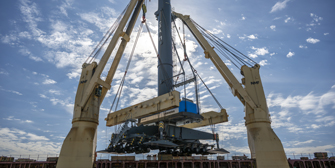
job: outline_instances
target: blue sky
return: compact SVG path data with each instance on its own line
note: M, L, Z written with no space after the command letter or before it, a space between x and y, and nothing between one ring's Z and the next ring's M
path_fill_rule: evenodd
M189 15L198 23L263 66L260 71L272 121L272 126L282 142L288 155L295 153L310 153L322 151L335 152L335 112L335 76L334 59L335 29L334 10L335 2L331 0L267 0L256 0L252 1L242 0L188 0L180 1L172 0L171 2L176 12ZM22 0L2 0L0 7L1 18L0 35L0 48L1 52L0 77L1 108L0 113L0 155L19 154L59 154L61 144L71 127L73 105L82 64L110 26L125 7L128 1L114 0L60 0L44 1ZM187 51L191 61L228 113L230 122L216 126L216 130L220 132L220 144L233 154L248 153L243 106L230 92L226 83L209 60L205 59L202 49L187 31ZM156 89L157 61L146 29L141 35L127 78L120 106L123 107L155 97L157 93ZM106 148L106 135L108 140L115 128L106 128L104 120L109 109L126 66L126 62L131 50L134 38L132 37L112 83L112 89L103 102L100 113L100 124L98 128L98 149ZM202 112L220 109L202 85L200 91ZM157 39L157 24L153 14L157 9L157 1L148 2L148 24L155 40ZM240 80L239 70L223 59ZM186 88L191 98L194 86L190 85ZM137 32L138 25L134 29L133 37ZM211 131L207 127L200 130Z

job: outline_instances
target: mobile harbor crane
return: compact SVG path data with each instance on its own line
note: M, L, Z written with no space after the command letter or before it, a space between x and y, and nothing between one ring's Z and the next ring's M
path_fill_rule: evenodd
M213 45L221 47L227 52L234 55L238 61L248 63L236 56L241 52L229 50L227 46L221 45L216 37L209 33L196 23L188 16L171 11L170 0L158 0L158 10L155 14L159 24L158 67L158 97L143 102L108 114L106 121L107 127L122 124L119 131L112 135L111 142L108 148L101 152L114 153L145 153L153 149L157 149L161 152L178 155L229 153L226 150L219 148L219 138L217 133L210 133L194 130L196 128L229 121L225 109L221 108L221 113L213 112L199 113L198 100L196 104L184 98L181 102L179 92L174 90L172 64L172 45L175 45L171 33L171 24L178 18L186 25L204 50L205 57L211 60L217 69L228 84L234 96L238 98L245 107L245 123L248 135L248 142L252 157L256 159L257 168L289 168L283 147L280 140L271 128L271 122L259 72L260 65L256 64L250 67L245 65L241 66L242 83L240 83L219 56ZM95 50L97 54L110 36L111 38L109 44L99 63L88 61L83 64L76 96L72 123L72 127L63 143L56 168L91 168L94 162L96 149L97 134L96 130L99 123L99 108L111 85L114 76L119 63L130 38L133 29L141 9L146 12L144 0L130 0L129 4L119 17L101 42ZM121 42L117 50L107 76L103 81L100 76L121 36ZM217 146L200 143L199 139L206 140L216 140ZM184 80L179 86L190 82ZM194 76L197 72L192 68ZM92 59L96 56L91 53ZM146 21L144 17L142 24ZM212 44L206 38L211 40Z

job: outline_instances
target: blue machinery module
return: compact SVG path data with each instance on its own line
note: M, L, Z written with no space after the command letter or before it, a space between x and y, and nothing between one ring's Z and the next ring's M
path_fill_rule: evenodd
M187 99L186 100L182 100L179 104L179 112L189 112L197 114L198 113L198 109L196 104L191 101Z

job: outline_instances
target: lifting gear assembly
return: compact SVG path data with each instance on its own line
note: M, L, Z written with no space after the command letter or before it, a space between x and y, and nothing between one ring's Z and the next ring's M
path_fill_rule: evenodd
M146 16L147 8L145 0L130 0L129 3L90 55L83 65L75 99L72 127L63 143L56 168L92 168L94 163L97 140L97 127L99 123L99 112L101 104L110 88L116 71L132 33L141 10L143 15L128 62L109 113L106 118L106 126L116 126L120 127L111 135L110 143L106 149L98 152L104 153L121 154L133 153L137 154L150 152L152 150L157 150L161 153L171 154L177 156L189 156L193 154L222 154L230 153L219 145L219 135L215 130L215 124L223 123L228 121L228 116L226 111L215 97L199 74L192 65L186 51L184 28L182 38L175 22L179 20L185 25L200 45L204 51L204 57L210 60L227 83L233 95L238 98L244 107L245 117L245 123L247 130L248 143L251 153L251 157L256 160L257 168L289 168L282 143L271 127L271 121L259 71L260 65L202 27L189 16L171 11L171 0L158 0L158 9L155 13L158 23L158 49L157 49L149 29ZM129 67L144 24L152 42L157 55L158 67L158 96L149 100L118 110L118 106ZM204 85L220 108L220 112L210 111L201 113L198 95L198 85L201 81ZM239 69L243 77L240 83L220 57L225 57L228 61ZM195 103L186 97L186 86L194 82L195 92ZM105 79L101 79L101 75L112 53L114 58ZM179 39L184 51L184 58L180 58L178 53L174 33ZM178 74L173 73L173 55L177 58L181 66ZM109 43L98 64L94 61L109 41ZM195 129L206 126L211 126L213 132L209 133ZM186 78L185 62L190 66L191 77ZM184 95L175 89L182 86ZM208 144L208 140L214 140L216 144ZM202 140L207 140L205 144Z

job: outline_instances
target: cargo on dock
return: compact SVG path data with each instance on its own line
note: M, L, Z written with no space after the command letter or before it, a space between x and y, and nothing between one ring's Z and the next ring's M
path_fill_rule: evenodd
M232 159L235 160L247 160L248 159L247 156L243 155L245 156L232 156Z
M225 156L217 156L217 160L225 160Z
M57 162L58 161L58 157L47 157L47 160L45 161L53 162Z
M327 152L315 152L314 155L315 158L318 159L328 159L328 155Z
M111 160L114 161L135 161L135 156L111 156Z
M37 161L29 158L17 158L19 159L15 160L15 162L35 162Z
M0 158L0 162L13 162L14 161L14 157L1 156Z

